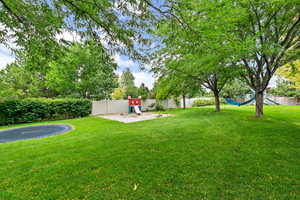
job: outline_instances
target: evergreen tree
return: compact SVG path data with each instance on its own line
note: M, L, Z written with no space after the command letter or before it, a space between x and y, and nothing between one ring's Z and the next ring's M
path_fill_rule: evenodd
M123 98L126 99L129 97L127 96L136 97L138 96L138 92L137 89L134 84L134 79L135 79L132 73L129 68L126 68L123 72L120 78L120 83L119 83L121 90L122 88Z
M141 96L142 99L145 100L149 97L149 94L150 92L147 86L146 87L144 83L142 83L138 89L138 96Z

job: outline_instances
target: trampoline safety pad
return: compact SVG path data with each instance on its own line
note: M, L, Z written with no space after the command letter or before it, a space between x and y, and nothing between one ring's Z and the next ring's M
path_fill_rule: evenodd
M40 138L58 134L64 133L72 129L71 126L67 125L40 125L36 126L33 126L17 128L2 130L0 130L0 143L15 141L20 140L24 140L36 138Z

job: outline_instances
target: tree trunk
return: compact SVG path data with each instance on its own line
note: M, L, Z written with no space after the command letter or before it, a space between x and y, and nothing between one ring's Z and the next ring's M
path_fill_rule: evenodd
M183 93L182 97L183 99L183 108L186 109L186 97Z
M256 99L256 117L262 117L263 115L263 101L264 103L263 96L263 92L257 91L256 91L255 95L256 93L255 99L256 97L255 101Z
M219 93L218 92L214 92L215 102L215 104L216 112L220 112L221 108L220 110L220 104Z

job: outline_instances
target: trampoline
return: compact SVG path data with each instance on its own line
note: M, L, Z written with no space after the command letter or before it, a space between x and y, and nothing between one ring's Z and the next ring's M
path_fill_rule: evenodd
M60 134L68 131L72 129L71 126L65 125L39 125L37 126L33 126L18 128L4 130L0 130L0 143L15 141L20 140L25 140L29 139L46 137L48 136Z

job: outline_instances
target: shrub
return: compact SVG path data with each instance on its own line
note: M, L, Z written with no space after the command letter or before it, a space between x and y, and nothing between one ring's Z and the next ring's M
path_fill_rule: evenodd
M215 103L214 99L198 99L194 101L192 105L192 107L197 107L201 106L214 105ZM220 103L223 104L225 103L225 100L222 98L220 98Z
M158 103L154 103L149 106L150 108L156 111L164 111L165 109L161 104L157 102Z
M0 125L6 125L11 124L33 122L38 121L53 120L66 119L80 117L88 116L91 112L91 101L82 99L27 99L19 100L13 99L15 100L5 100L0 102Z

